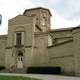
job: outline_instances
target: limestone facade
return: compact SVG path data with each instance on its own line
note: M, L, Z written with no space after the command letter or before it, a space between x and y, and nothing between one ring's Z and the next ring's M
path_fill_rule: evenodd
M50 19L52 15L51 16L50 10L45 8L39 7L38 8L34 8L25 10L23 14L24 15L19 15L14 18L9 20L8 29L8 35L1 35L0 38L0 66L4 66L9 69L10 68L12 67L17 68L26 68L32 66L57 66L61 67L62 72L67 74L80 75L80 28L79 26L74 28L61 29L55 30L51 30L50 27Z

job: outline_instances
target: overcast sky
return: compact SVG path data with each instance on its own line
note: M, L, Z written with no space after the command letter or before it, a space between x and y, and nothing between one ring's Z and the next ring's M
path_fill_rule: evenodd
M0 0L0 13L2 16L2 25L0 27L0 34L6 34L8 29L7 30L8 26L8 19L10 19L18 15L23 13L25 9L36 7L42 7L49 8L52 14L51 24L51 28L53 29L60 28L72 27L76 26L80 24L80 0Z

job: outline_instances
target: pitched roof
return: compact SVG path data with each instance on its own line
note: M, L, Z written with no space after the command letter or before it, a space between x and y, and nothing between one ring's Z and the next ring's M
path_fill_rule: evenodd
M80 25L79 25L75 27L64 28L56 29L49 29L48 32L57 32L68 31L72 31L72 30L80 28Z

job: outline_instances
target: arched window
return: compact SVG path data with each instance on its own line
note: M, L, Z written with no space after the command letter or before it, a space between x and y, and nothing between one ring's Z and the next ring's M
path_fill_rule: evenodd
M23 52L22 51L18 51L17 54L17 56L23 56Z

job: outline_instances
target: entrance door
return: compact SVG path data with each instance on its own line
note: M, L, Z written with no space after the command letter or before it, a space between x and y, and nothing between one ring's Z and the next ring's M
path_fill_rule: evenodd
M23 60L22 56L18 56L20 57L17 57L17 68L23 68Z
M23 68L23 55L22 51L18 51L17 58L17 68Z

